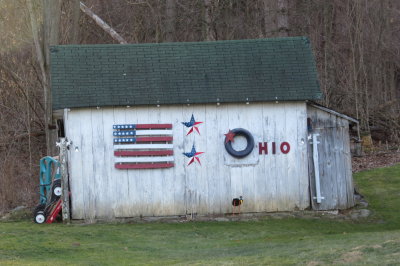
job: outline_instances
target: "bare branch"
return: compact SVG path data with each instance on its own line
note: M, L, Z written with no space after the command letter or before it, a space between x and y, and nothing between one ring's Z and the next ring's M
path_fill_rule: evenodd
M35 115L38 119L38 121L40 121L41 126L44 127L44 126L41 121L40 116L32 105L31 101L30 100L26 94L23 87L20 83L20 82L22 79L15 73L10 69L3 65L1 65L1 68L7 73L8 73L11 78L17 86L18 89L27 101L31 110L33 111ZM43 108L41 104L38 106L41 106Z
M84 4L81 1L80 4L80 8L82 11L83 12L95 21L98 26L99 26L110 35L113 39L117 41L121 44L127 44L127 41L124 39L112 28L98 16L89 8Z

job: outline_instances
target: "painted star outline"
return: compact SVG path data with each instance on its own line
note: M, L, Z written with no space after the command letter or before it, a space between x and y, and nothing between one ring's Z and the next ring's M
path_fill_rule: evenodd
M199 160L198 155L205 153L203 152L197 152L195 148L195 145L193 144L191 152L185 153L182 154L191 159L188 164L189 165L196 161L201 165L200 158Z
M181 123L187 127L187 128L191 128L190 129L186 136L192 133L193 131L194 128L198 133L200 136L200 133L198 127L195 127L198 125L204 122L196 122L193 113L189 122L183 122Z

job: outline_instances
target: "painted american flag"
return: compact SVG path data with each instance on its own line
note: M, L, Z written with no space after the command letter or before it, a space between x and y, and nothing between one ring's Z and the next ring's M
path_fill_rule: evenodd
M115 162L115 167L119 169L146 169L169 168L174 166L172 124L123 124L119 125L113 125L114 148Z

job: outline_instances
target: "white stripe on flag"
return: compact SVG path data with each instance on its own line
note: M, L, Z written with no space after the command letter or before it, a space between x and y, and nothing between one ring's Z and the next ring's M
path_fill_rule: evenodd
M120 149L127 150L138 150L136 149L144 150L163 149L171 149L173 148L173 144L122 144L120 145L114 145L114 150L122 150Z
M136 136L142 136L149 135L147 136L162 135L172 135L173 133L173 131L171 130L138 130L140 129L136 130Z
M116 157L115 159L115 163L131 163L158 162L170 162L174 161L174 157L172 156L163 156L159 157Z

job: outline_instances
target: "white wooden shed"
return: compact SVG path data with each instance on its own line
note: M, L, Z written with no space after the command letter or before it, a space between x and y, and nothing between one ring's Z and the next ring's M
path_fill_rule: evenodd
M354 119L309 102L321 98L313 55L308 41L305 37L189 43L55 46L51 48L52 62L52 82L54 109L61 110L65 136L73 143L68 153L72 219L107 219L146 216L192 215L226 214L232 211L231 199L243 196L242 212L266 212L300 210L311 208L316 210L343 209L354 206L348 126Z

